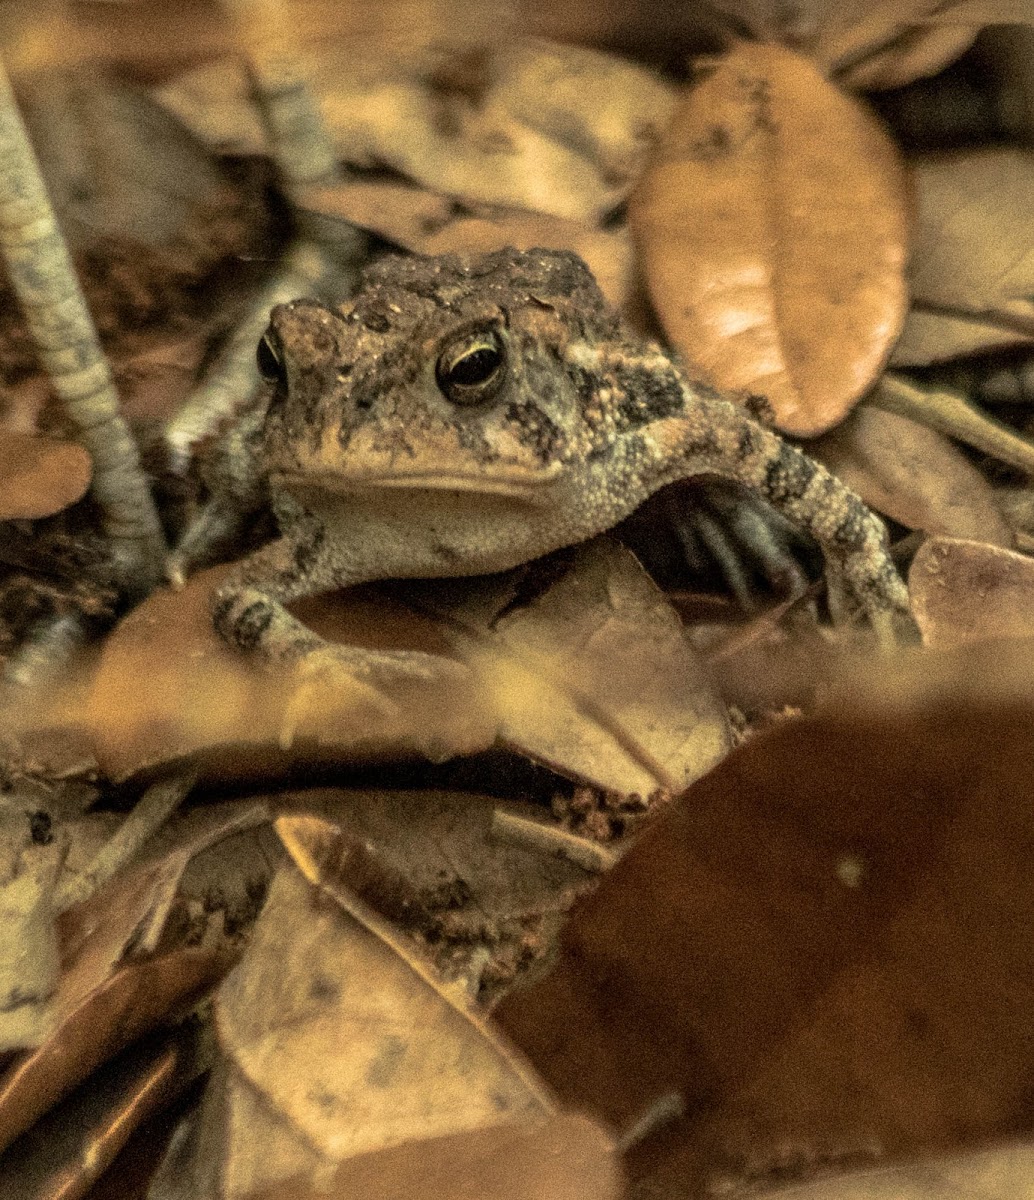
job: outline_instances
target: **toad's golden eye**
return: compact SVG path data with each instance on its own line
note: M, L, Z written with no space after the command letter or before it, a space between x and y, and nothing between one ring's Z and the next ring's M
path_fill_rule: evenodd
M436 381L443 394L454 404L468 406L481 404L492 398L499 390L505 378L505 352L501 338L496 331L490 330L466 335L449 345L439 356L436 366Z

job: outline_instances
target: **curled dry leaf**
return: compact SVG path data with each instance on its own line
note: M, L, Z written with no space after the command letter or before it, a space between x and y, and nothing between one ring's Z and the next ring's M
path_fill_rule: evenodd
M907 235L903 174L893 142L860 103L838 91L805 59L774 45L741 44L711 66L682 102L655 158L634 193L629 217L644 258L650 291L669 337L686 358L703 367L722 388L762 393L771 401L780 428L803 435L820 433L838 422L878 374L900 330L906 305L903 271Z
M357 900L339 879L341 843L334 827L314 817L290 817L276 824L292 859L278 873L243 960L221 988L216 1001L216 1024L227 1066L212 1086L203 1112L200 1142L206 1145L210 1161L195 1163L191 1198L231 1200L303 1172L309 1175L352 1156L410 1141L551 1114L553 1103L523 1062L479 1017L459 1006L385 922Z
M647 69L586 49L505 39L484 59L475 88L444 88L418 66L383 59L359 66L352 48L322 54L315 66L314 85L337 151L344 161L362 166L389 166L426 187L470 201L532 209L576 220L596 220L625 199L654 131L663 125L671 101L669 88ZM201 67L159 91L158 98L204 140L236 153L265 151L265 137L255 114L249 110L246 79L236 62L221 61ZM543 77L554 80L549 102L542 102ZM459 65L445 60L435 73L441 78Z
M1012 532L998 509L992 489L983 476L943 434L900 415L862 404L836 429L809 444L809 453L837 474L871 506L908 528L957 537L976 537L999 546L1012 546Z
M91 1078L89 1085L45 1116L0 1158L0 1173L7 1195L22 1200L76 1200L93 1194L89 1189L113 1161L132 1134L139 1126L176 1100L207 1065L210 1055L199 1027L188 1024L158 1040L157 1045L144 1043L123 1053Z
M483 580L475 587L443 581L423 591L419 604L442 620L442 632L477 671L501 715L500 738L507 745L602 791L648 796L660 789L678 793L725 756L732 742L724 706L714 693L673 609L628 550L608 538L601 538L491 583Z
M1034 189L1034 152L1017 147L1001 147L922 156L911 165L917 208L915 239L909 274L915 304L918 309L947 310L949 314L980 319L1012 331L1018 337L1034 333L1034 237L1029 216L1030 195Z
M181 592L162 588L130 614L106 641L90 698L90 720L96 732L98 760L110 778L123 779L140 770L205 750L210 769L252 778L320 757L334 761L419 755L442 757L486 749L496 733L495 718L478 699L475 690L446 692L440 685L429 691L418 686L391 696L399 711L375 717L365 708L359 720L348 706L308 714L290 751L278 749L285 709L293 693L289 678L260 670L224 644L213 629L210 613L211 593L226 575L226 568L213 568L194 577ZM324 636L355 644L442 651L444 644L431 623L379 594L375 598L357 592L304 605L304 619Z
M786 723L740 747L659 818L572 914L553 973L504 999L494 1016L566 1102L621 1127L662 1095L681 1093L688 1115L638 1151L628 1166L641 1194L687 1195L686 1181L721 1173L737 1184L787 1178L786 1148L800 1148L802 1166L880 1149L888 1155L1010 1133L1026 1101L1034 1058L1029 1032L1034 1015L1034 898L1028 885L1034 817L1029 801L1030 749L1034 720L1029 698L975 704L949 687L930 705L842 704L816 717Z
M0 520L44 518L60 511L83 497L90 484L92 470L90 457L84 449L76 444L0 428Z
M334 824L353 853L348 872L348 883L364 901L404 929L426 935L435 948L447 947L440 960L452 978L460 973L470 978L472 993L483 994L485 945L490 947L494 961L506 971L528 955L525 940L529 928L538 927L546 940L589 877L586 870L536 849L499 844L493 829L499 799L467 792L329 789L311 789L276 797L277 810L288 815L314 815ZM518 811L542 816L533 805L522 805Z
M979 541L942 537L929 539L919 550L908 574L914 614L926 645L941 647L999 638L1034 638L1034 558Z
M607 232L582 222L521 210L480 208L459 210L445 197L400 183L347 181L333 186L314 186L300 190L296 198L301 207L324 216L336 217L368 230L415 253L436 255L446 253L483 253L511 246L521 249L543 248L572 250L587 262L609 303L620 308L628 301L633 279L633 251L626 227Z

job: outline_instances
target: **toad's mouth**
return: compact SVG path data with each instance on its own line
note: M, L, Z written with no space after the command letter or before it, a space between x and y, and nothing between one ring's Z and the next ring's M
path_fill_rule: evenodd
M272 482L288 488L308 491L315 490L345 495L390 489L404 489L439 492L446 491L501 495L532 500L545 498L542 494L546 488L556 483L562 472L562 464L554 463L538 472L500 470L485 474L439 471L402 471L390 473L360 473L312 472L283 470L270 473Z

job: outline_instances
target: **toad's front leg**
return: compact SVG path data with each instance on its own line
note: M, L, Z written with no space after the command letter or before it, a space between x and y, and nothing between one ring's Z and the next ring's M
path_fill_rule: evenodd
M847 598L865 614L882 644L891 645L916 638L907 589L890 558L884 523L836 476L775 433L752 420L739 406L719 398L689 395L685 415L659 420L638 434L634 448L635 471L651 491L677 479L711 473L735 479L816 539L825 555L831 601Z
M327 641L289 612L286 605L296 599L372 580L376 574L344 569L322 550L319 537L299 541L285 538L268 545L241 562L213 598L213 622L222 639L268 668L286 670L292 677L279 740L286 749L310 716L322 719L328 711L339 712L357 727L365 721L393 721L400 716L399 697L411 702L425 695L430 702L453 688L470 686L470 671L464 664L436 655L410 650L380 651Z

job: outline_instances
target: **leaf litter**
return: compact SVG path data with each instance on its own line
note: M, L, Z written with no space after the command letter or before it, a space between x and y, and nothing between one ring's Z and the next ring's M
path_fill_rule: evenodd
M1017 847L1026 844L1019 749L1029 735L1029 432L1023 391L999 412L980 353L1029 343L1024 145L968 146L905 160L859 90L904 87L960 55L986 22L1030 20L1022 4L972 2L795 9L729 0L697 20L713 51L686 82L644 18L636 62L591 44L608 15L567 14L584 46L493 36L488 10L467 24L429 4L366 58L298 18L348 179L291 195L299 221L358 226L411 253L541 245L575 249L639 330L659 334L738 394L767 393L779 427L800 435L891 522L925 648L879 666L815 623L821 579L743 624L730 607L676 584L688 630L628 553L604 541L498 579L371 588L298 606L320 633L367 646L428 650L467 667L466 685L394 697L387 721L336 695L286 738L284 683L244 669L211 634L207 600L224 567L153 595L108 633L83 686L19 704L3 728L5 920L1 980L16 1003L0 1093L0 1182L35 1196L110 1194L125 1139L211 1067L204 1101L189 1106L162 1168L150 1152L150 1197L311 1195L551 1197L686 1196L807 1179L833 1168L1030 1132L1022 1090L1031 967L1012 931L1027 925ZM161 83L156 95L193 133L150 123L163 171L129 193L132 221L186 238L174 255L115 247L116 270L80 256L138 438L171 417L244 301L223 292L213 319L182 304L227 246L251 246L271 264L287 241L246 196L256 177L226 172L199 144L260 156L266 139L237 64L223 57ZM27 439L31 498L0 541L0 624L17 610L44 629L48 557L24 552L48 521L74 542L87 463L62 426L4 394L5 439ZM203 469L166 464L151 444L164 519L178 528L206 501ZM96 109L133 143L98 140L110 164L156 155L136 142L145 108L100 92ZM948 1190L966 1190L967 1169L1008 1179L1007 1151L956 1159ZM171 771L202 782L167 820L153 787ZM960 390L881 373L888 358L899 368L949 365ZM83 195L116 196L100 214L120 238L117 169ZM432 1075L397 1093L383 1079L422 1059ZM22 334L3 327L13 380L28 370ZM1014 105L1026 103L1022 71L999 55ZM245 946L245 956L214 1002L220 1046L211 1044L211 993ZM906 1194L931 1186L918 1166L889 1185ZM201 195L224 224L194 233ZM842 1176L837 1190L887 1187L872 1176ZM674 527L688 564L694 512ZM51 158L55 191L75 158ZM293 861L268 833L278 814ZM742 134L723 155L715 130ZM507 1029L535 1066L504 1046Z

